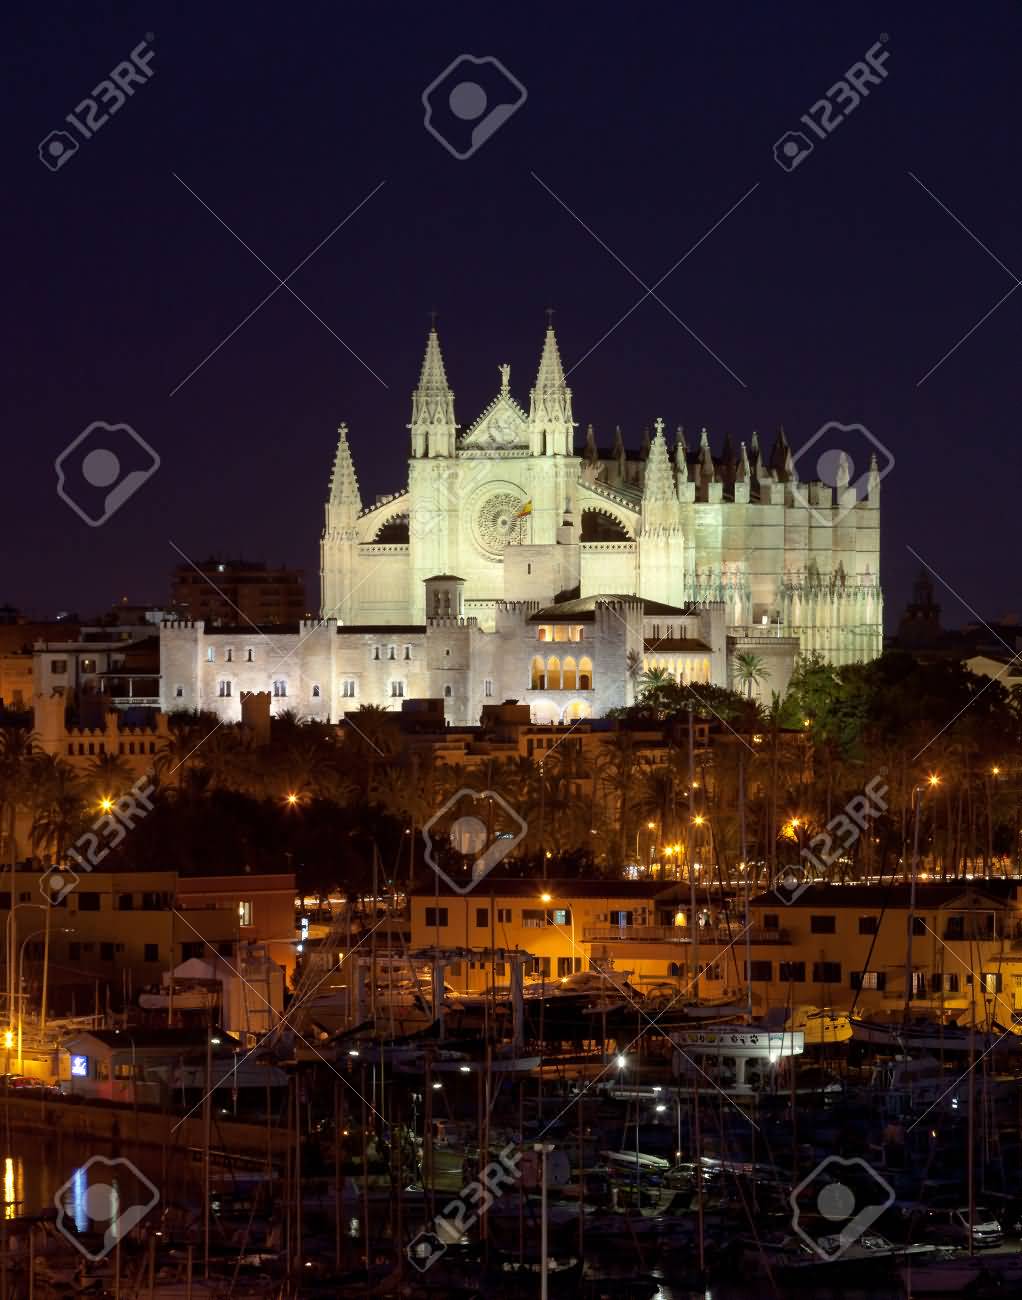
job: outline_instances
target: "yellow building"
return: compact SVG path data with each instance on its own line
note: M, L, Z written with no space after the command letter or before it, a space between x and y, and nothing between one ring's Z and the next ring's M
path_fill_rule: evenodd
M510 978L506 963L498 960L492 972L488 949L520 949L534 956L533 972L554 980L589 968L590 951L583 935L593 927L652 926L659 919L654 900L663 887L652 881L501 879L484 880L468 894L459 894L441 882L438 888L424 888L410 896L411 947L416 950L434 946L449 949L470 949L479 953L447 968L447 980L461 992L481 991ZM635 969L629 960L606 963L621 972Z
M47 920L50 929L49 1002L57 1013L69 1010L73 989L78 1014L91 1013L97 987L104 1007L108 992L115 1002L133 1001L142 987L160 982L162 973L192 958L209 958L211 954L230 959L236 955L239 936L238 906L202 906L184 912L178 902L178 875L175 871L81 873L76 883L51 904L46 903L42 885L51 878L48 870L16 869L13 873L15 917L11 926L12 872L0 874L0 936L11 941L32 1006L38 1003Z
M460 991L484 990L491 981L487 948L520 948L535 956L535 971L554 979L580 969L625 973L637 988L670 981L686 1001L696 996L688 884L665 887L654 881L493 879L463 896L443 887L413 895L411 902L412 947L472 948L478 955L448 969L448 979ZM788 904L772 891L752 898L746 934L743 899L731 897L723 907L718 893L697 905L699 996L708 999L745 994L751 981L754 1010L824 1008L868 1018L903 1013L908 942L909 885L811 885ZM1022 1015L1022 910L1014 881L918 883L912 937L912 1010L970 1022L1010 1024L1015 1011ZM492 982L507 978L499 961Z

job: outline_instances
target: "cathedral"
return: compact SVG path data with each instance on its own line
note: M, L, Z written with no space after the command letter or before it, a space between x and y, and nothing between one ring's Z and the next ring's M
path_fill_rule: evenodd
M430 329L417 387L412 394L407 485L365 505L343 423L330 479L321 544L321 619L273 635L277 659L245 632L189 622L165 623L162 634L164 708L211 708L230 720L238 715L241 691L268 691L276 708L334 720L365 703L398 707L405 698L440 698L451 722L475 723L485 702L511 698L529 703L536 721L567 721L631 702L642 669L661 667L683 682L736 686L738 656L757 660L757 673L742 686L767 699L785 689L798 653L818 653L835 665L874 658L882 650L882 595L879 583L879 473L873 464L861 500L841 464L835 486L800 482L783 429L766 455L755 432L736 449L729 435L716 455L705 428L690 448L680 427L671 446L659 417L638 449L626 450L620 429L602 446L591 423L579 437L555 331L548 323L527 405L515 399L508 365L498 365L499 385L490 403L465 429L459 425L437 329Z
M427 615L424 580L437 573L458 574L465 583L465 612L492 630L496 607L503 600L540 600L623 592L674 606L723 601L728 629L765 628L837 663L872 658L881 650L882 609L879 582L879 480L874 470L866 499L842 516L826 486L813 484L811 497L800 490L783 430L766 458L755 433L736 450L728 436L719 457L713 454L706 429L692 450L680 428L670 449L661 419L637 451L627 451L618 428L611 447L600 449L592 424L579 439L554 328L548 326L527 410L512 396L509 366L499 366L500 386L489 406L461 433L436 329L429 334L418 386L412 396L407 487L364 508L343 426L332 473L321 550L322 614L349 623L421 623Z

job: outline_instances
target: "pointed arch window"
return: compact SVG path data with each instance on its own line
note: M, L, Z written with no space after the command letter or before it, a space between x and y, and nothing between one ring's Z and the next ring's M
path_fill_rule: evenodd
M568 655L563 661L562 690L575 690L577 686L577 667L575 659Z
M593 690L593 673L592 660L587 656L582 656L579 661L578 672L578 689L583 690Z
M539 656L535 656L532 660L530 678L530 690L545 689L546 683L544 668L544 660Z
M561 665L559 657L555 656L551 656L547 661L546 671L547 683L548 688L552 690L561 690Z

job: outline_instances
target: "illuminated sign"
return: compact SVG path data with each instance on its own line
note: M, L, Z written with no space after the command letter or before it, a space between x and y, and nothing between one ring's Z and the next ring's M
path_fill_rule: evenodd
M89 1074L89 1058L85 1055L71 1055L70 1072L71 1076L77 1078L87 1078Z

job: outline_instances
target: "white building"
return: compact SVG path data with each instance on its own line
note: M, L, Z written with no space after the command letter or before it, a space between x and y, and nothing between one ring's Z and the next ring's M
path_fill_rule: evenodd
M591 424L577 452L572 405L553 328L548 326L527 412L510 393L510 366L501 365L498 394L463 434L459 430L436 329L430 331L418 386L412 396L407 486L364 508L344 424L340 427L321 543L321 620L288 629L206 629L202 623L165 623L161 632L162 707L206 708L236 720L242 691L270 691L274 709L334 720L363 703L397 707L402 697L444 697L451 722L475 723L486 700L526 699L541 721L587 716L631 701L638 671L663 666L680 680L730 685L735 653L752 652L765 664L759 693L784 692L797 651L816 651L836 664L872 658L882 649L882 596L879 584L879 475L874 464L861 502L839 470L837 489L799 482L783 431L768 461L755 436L714 458L704 429L698 451L688 451L681 429L670 452L661 419L638 453L626 452L618 430L611 450L599 450Z

